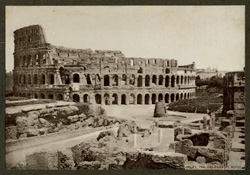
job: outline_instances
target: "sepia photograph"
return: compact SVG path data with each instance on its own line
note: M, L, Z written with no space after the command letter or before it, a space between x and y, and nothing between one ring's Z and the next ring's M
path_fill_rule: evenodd
M121 170L135 169L158 170L245 170L245 6L241 5L180 6L5 6L5 73L6 79L5 100L5 165L7 170Z

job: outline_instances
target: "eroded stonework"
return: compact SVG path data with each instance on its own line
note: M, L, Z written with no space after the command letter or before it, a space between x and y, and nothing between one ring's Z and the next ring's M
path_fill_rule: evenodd
M15 96L23 96L31 98L43 98L90 103L111 105L112 104L154 104L158 101L163 100L166 104L181 99L190 98L195 95L195 80L196 74L195 63L183 66L178 66L177 60L156 58L131 58L125 57L121 51L104 50L78 49L71 49L52 45L47 43L43 28L39 25L33 25L19 29L14 32L15 43L14 62L14 92Z

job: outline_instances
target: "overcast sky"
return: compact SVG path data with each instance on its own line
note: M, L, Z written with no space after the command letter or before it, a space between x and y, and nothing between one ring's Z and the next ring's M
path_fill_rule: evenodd
M55 45L81 49L90 48L93 50L120 50L128 57L162 58L177 59L179 65L190 64L194 61L197 68L216 68L229 71L242 70L245 64L245 6L111 6L28 6L8 6L6 9L6 70L9 71L13 70L13 60L14 44L13 31L19 28L35 24L40 24L44 29L48 43Z

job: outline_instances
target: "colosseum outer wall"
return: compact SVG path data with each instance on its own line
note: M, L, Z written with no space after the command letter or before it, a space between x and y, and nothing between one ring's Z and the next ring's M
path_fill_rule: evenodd
M42 27L38 25L34 25L19 29L14 32L15 43L14 62L14 92L15 96L24 96L30 98L43 98L90 103L104 104L108 105L115 104L155 104L158 100L163 100L168 103L181 99L192 98L195 94L195 83L196 71L194 63L183 66L178 66L177 60L170 59L150 58L132 58L125 57L121 51L106 50L74 49L50 45L47 41Z

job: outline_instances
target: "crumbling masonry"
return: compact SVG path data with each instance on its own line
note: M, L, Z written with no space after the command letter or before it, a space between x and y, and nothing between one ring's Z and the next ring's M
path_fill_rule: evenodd
M90 49L72 49L55 46L47 43L44 32L41 26L37 25L33 25L19 29L14 32L14 41L15 45L14 60L14 96L24 96L30 98L44 98L60 100L71 100L79 102L102 104L111 105L115 104L119 105L138 104L154 104L158 101L162 100L168 103L181 99L192 98L195 94L195 78L196 74L195 63L183 66L177 66L177 60L170 59L150 58L128 58L120 51L109 51L97 50L93 51Z

